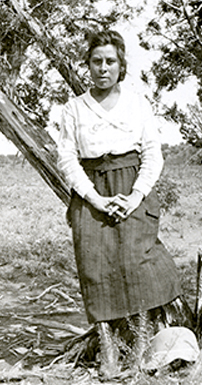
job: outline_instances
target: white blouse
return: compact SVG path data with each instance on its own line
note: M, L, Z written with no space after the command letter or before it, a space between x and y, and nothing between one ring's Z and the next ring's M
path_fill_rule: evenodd
M73 188L82 198L93 187L93 183L89 179L79 162L80 158L94 158L99 157L105 154L123 154L133 150L137 150L141 158L141 164L138 177L133 188L139 190L146 196L151 190L158 178L162 169L163 163L160 140L156 122L149 103L144 97L127 91L121 87L121 92L117 103L110 111L106 111L91 95L90 90L78 97L71 99L64 107L62 116L61 129L59 138L58 149L59 158L58 165L65 174L69 189Z

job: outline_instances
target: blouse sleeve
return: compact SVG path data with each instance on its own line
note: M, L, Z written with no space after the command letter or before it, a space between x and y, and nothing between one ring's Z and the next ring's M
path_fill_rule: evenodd
M64 108L62 113L61 126L59 138L58 143L58 167L64 172L68 186L69 186L69 190L73 189L83 198L89 190L93 187L93 183L92 183L83 169L79 162L79 150L77 145L76 134L76 130L75 117L73 112L71 106L67 104Z
M160 136L157 128L157 124L150 105L145 99L142 111L143 114L146 118L144 122L144 126L142 134L141 143L141 164L138 177L132 189L136 189L140 191L146 196L147 196L158 179L162 170L163 164L163 159L161 151L161 147Z

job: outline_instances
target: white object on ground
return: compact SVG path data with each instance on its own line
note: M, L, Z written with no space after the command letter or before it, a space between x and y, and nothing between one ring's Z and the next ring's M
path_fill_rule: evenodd
M200 352L196 338L194 333L189 329L185 327L170 327L162 330L155 335L152 339L151 344L147 350L143 354L141 365L141 369L146 370L152 370L157 369L169 364L177 359L181 359L185 361L191 362L195 362L199 356Z

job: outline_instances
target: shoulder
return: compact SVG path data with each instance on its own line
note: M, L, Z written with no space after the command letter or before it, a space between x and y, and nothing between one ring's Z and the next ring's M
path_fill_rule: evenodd
M67 101L69 102L66 102L64 106L67 108L69 107L73 107L77 105L82 104L86 98L88 94L88 92L86 92L78 96L72 97Z
M74 97L72 97L64 104L63 109L63 114L67 113L71 114L75 114L78 113L79 108L83 105L87 95L87 92L84 93L84 94Z
M149 110L147 109L151 110L151 106L148 100L144 94L142 93L137 92L130 88L131 89L127 89L126 87L121 86L121 98L122 104L127 106L128 108L132 108L136 110L139 109L140 111Z

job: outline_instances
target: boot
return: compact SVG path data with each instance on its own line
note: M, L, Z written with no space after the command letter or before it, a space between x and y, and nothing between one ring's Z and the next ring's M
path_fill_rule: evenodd
M143 311L136 315L131 317L130 325L129 326L133 332L134 338L133 347L133 351L135 359L134 364L134 368L136 367L140 367L142 358L144 352L147 348L151 337L152 329L151 322L149 318L148 311Z
M113 337L112 331L109 324L106 322L99 322L98 324L97 322L97 327L100 343L100 364L99 375L105 380L109 380L115 378L119 375L120 371L120 367L118 362L119 358L119 349Z

